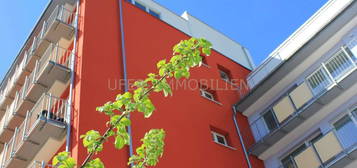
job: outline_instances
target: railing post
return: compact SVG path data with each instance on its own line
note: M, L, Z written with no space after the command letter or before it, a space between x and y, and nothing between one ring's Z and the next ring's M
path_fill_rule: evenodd
M2 126L4 130L5 128L6 130L6 122L8 114L8 112L9 111L5 110L5 115L2 117L4 117L4 121Z
M55 8L57 8L57 14L56 19L57 19L61 20L62 18L61 19L62 15L61 17L62 13L62 9L61 11L62 5L59 5Z
M326 74L324 75L327 75L330 80L333 84L337 85L337 83L331 74L328 70L325 64L326 63L322 63L322 66Z
M37 59L34 70L32 73L33 73L32 80L32 82L35 83L35 80L38 72L39 66L39 62Z
M26 123L24 123L23 138L22 140L25 141L27 138L27 133L26 135L28 125L29 115L29 111L27 111L25 121L24 122Z
M10 155L12 158L15 152L14 147L15 149L15 142L16 138L18 135L18 127L16 127L14 135L12 140L11 149Z
M44 161L42 161L41 164L41 168L45 168L46 166Z
M52 94L51 93L48 95L49 97L48 107L47 116L48 121L50 118L50 113L52 112L50 112L52 105Z
M59 48L57 43L55 46L54 44L55 50L55 56L53 61L56 63L59 63L58 58L57 60L59 53Z
M3 151L3 157L2 155L1 166L0 164L1 168L5 167L4 166L5 162L5 157L7 153L8 149L8 145L9 144L5 143L5 147Z

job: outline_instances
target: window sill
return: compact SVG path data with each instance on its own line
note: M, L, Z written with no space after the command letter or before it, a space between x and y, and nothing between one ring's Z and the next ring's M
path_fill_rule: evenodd
M226 145L219 143L215 141L213 141L214 143L224 147L228 148L232 150L238 150L236 148Z
M222 106L222 103L219 102L215 100L210 99L201 95L202 98L203 96L203 98L215 103Z

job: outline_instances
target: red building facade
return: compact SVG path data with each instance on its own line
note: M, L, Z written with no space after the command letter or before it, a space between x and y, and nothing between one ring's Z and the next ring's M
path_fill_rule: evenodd
M103 105L107 101L114 100L117 94L125 92L123 79L127 78L129 82L145 78L148 73L156 71L156 64L160 59L170 58L173 46L181 40L190 38L194 31L188 33L177 25L169 23L167 11L151 0L139 2L122 0L114 1L80 0L77 9L76 2L72 3L71 15L65 20L69 23L78 23L73 31L73 38L64 42L58 39L57 44L65 44L64 48L72 52L74 57L60 57L66 62L75 61L74 66L66 66L70 71L62 87L61 92L58 96L69 101L70 120L65 120L70 126L66 133L53 148L51 155L56 151L62 151L68 148L74 158L80 163L87 155L87 151L82 145L80 135L84 134L89 130L94 129L104 132L108 117L95 111L96 107ZM244 144L248 146L254 143L249 127L248 121L239 113L235 115L231 106L236 103L246 91L242 83L250 71L249 56L245 48L225 37L220 41L221 34L206 25L207 29L202 29L202 33L213 32L219 35L202 36L213 42L213 51L210 57L204 57L204 65L191 71L191 76L189 80L172 81L173 96L166 98L158 94L152 94L152 100L157 109L151 118L145 120L142 114L135 113L131 116L132 128L133 150L141 144L139 140L144 136L145 132L153 128L163 128L167 134L165 141L166 144L164 154L157 167L201 167L248 168L248 162L233 117L234 116L242 133ZM111 138L104 146L104 150L98 155L107 167L128 167L129 147L122 150L115 150ZM263 163L254 157L249 156L250 167L257 168L263 167ZM233 45L232 50L241 47L241 53L229 55L230 51L226 51L224 45L228 41L227 46ZM50 164L49 158L41 158L39 153L30 159L41 159ZM186 18L196 19L191 16L187 15L182 17L176 16L179 20ZM46 151L44 144L38 153ZM9 146L9 142L5 142L5 148ZM201 26L188 27L194 29ZM78 19L74 18L78 13Z

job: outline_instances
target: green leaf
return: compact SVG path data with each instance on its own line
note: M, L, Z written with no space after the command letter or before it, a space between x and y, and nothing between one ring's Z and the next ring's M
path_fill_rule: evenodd
M104 168L104 163L103 165L102 161L98 158L95 159L90 161L83 167L86 168Z
M124 147L125 143L125 141L122 137L118 135L118 136L115 137L115 147L116 149L120 149Z
M128 118L124 117L123 117L121 121L121 122L124 126L128 126L131 125L131 122Z
M52 165L53 165L59 168L74 168L76 165L76 163L74 159L70 157L70 156L69 152L61 152L59 153L54 157L52 161Z
M88 153L94 152L98 152L102 151L103 147L103 144L99 143L99 138L100 140L101 136L99 132L94 130L90 130L85 134L80 136L83 140L83 146L87 148Z
M211 49L209 48L202 48L202 52L206 55L208 56L211 55Z
M133 164L137 167L155 166L158 162L160 157L162 157L164 149L164 147L165 131L161 129L153 129L148 132L145 135L141 140L143 142L141 146L136 149L136 154L130 157L129 160L128 164Z

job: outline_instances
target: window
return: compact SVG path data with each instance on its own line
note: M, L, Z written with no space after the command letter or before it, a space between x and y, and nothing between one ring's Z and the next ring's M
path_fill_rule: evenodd
M139 3L136 1L134 1L134 5L143 10L146 11L146 7L140 3Z
M297 148L287 156L285 157L281 160L283 167L284 168L297 168L294 158L296 156L300 153L305 150L307 146L305 144L304 142L304 144L300 146Z
M227 69L222 66L218 65L219 72L221 79L225 80L226 81L231 81L231 75L230 70Z
M154 11L151 9L149 9L149 13L155 17L159 19L160 19L160 14L159 13Z
M225 72L220 70L220 76L223 80L227 81L230 81L229 75Z
M336 130L338 136L342 143L342 145L344 148L345 149L353 145L357 142L357 136L356 131L357 133L357 128L355 124L352 120L349 115L346 115L333 124Z
M213 131L211 132L213 137L214 142L221 144L225 146L229 146L227 141L226 136L223 135Z
M347 47L346 50L355 62L357 62L357 39L356 37L350 41L347 45L348 49Z
M200 90L201 96L202 96L208 99L216 102L217 100L216 90L215 92L214 90L207 88L209 87L203 86L205 85L200 85Z
M353 65L349 57L344 50L345 49L343 49L339 51L326 63L326 67L334 79L337 79L343 75L346 71L350 70L353 66Z
M214 100L214 98L213 94L212 94L206 90L202 89L201 90L201 96L205 97L211 100Z
M281 161L283 168L298 168L294 158L303 152L312 144L319 140L323 136L321 132L320 131L316 131L318 132L315 132L306 139L305 140L305 141L301 143L302 144L296 147L298 148L296 148L281 160Z
M269 110L269 111L263 114L263 117L266 124L269 130L271 131L277 128L278 126L278 124L276 120L273 112L271 111L273 110Z
M315 95L319 94L320 92L324 90L329 86L333 83L332 82L328 77L327 72L322 68L320 68L309 77L307 78L307 82L308 82Z

